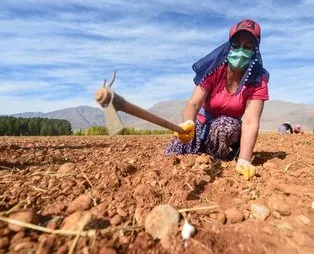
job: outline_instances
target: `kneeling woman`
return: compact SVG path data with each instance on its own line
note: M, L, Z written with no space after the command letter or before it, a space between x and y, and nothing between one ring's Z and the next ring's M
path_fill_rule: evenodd
M255 173L255 167L250 163L254 146L257 138L264 101L269 99L267 83L269 75L262 65L262 59L259 51L260 35L260 26L252 20L243 20L231 28L229 36L229 41L216 49L193 65L193 69L196 73L194 80L196 87L183 112L183 123L179 125L189 133L177 135L168 145L165 151L165 155L195 153L208 153L219 159L223 159L229 156L236 144L240 142L240 152L237 164L236 171L244 175L245 179L250 179Z

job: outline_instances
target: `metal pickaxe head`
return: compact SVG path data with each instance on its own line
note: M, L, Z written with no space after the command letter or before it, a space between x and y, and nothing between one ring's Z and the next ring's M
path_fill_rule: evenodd
M124 127L119 115L118 116L117 110L114 105L114 102L118 102L116 101L122 98L119 96L116 97L114 92L111 88L111 87L115 79L116 73L116 71L114 71L112 78L108 84L106 84L106 79L104 82L103 87L98 90L97 91L95 97L99 104L103 107L104 111L104 115L106 120L106 123L108 130L110 136L115 135L120 133Z

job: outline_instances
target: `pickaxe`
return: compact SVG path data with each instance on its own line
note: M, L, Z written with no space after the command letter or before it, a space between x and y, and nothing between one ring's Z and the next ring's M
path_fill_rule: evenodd
M168 129L177 132L181 134L186 133L181 127L168 121L145 110L127 101L122 97L114 92L114 91L111 87L115 79L116 71L114 71L112 78L108 84L106 84L106 79L104 82L103 87L97 90L95 97L97 101L103 108L108 130L110 136L117 134L123 129L123 125L117 111L122 111L129 114L147 121Z

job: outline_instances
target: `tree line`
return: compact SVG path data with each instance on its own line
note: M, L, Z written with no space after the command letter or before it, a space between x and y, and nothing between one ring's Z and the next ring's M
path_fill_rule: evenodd
M93 126L85 130L80 129L80 130L73 132L70 122L68 120L60 119L53 119L36 117L34 118L28 118L8 116L0 116L0 136L49 136L68 135L72 135L72 134L80 136L85 135L109 135L108 129L105 127L97 126ZM172 134L173 132L169 130L140 130L133 128L125 128L121 131L120 135L157 135Z
M133 128L124 128L119 135L158 135L173 134L173 131L167 130L149 130L147 129L143 130L139 130L132 127ZM74 134L79 136L86 135L109 135L108 129L105 127L95 126L93 126L84 131L84 130L81 129L74 133Z
M70 123L68 120L60 119L52 119L36 117L37 118L29 118L6 116L0 116L0 136L47 136L70 135L72 134L72 128Z

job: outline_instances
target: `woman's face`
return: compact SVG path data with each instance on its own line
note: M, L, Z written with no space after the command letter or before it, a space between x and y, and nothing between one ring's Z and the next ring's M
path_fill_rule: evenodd
M254 46L254 38L252 34L246 31L242 31L244 32L238 32L240 33L236 34L231 45L233 49L242 48L250 50L253 50Z

